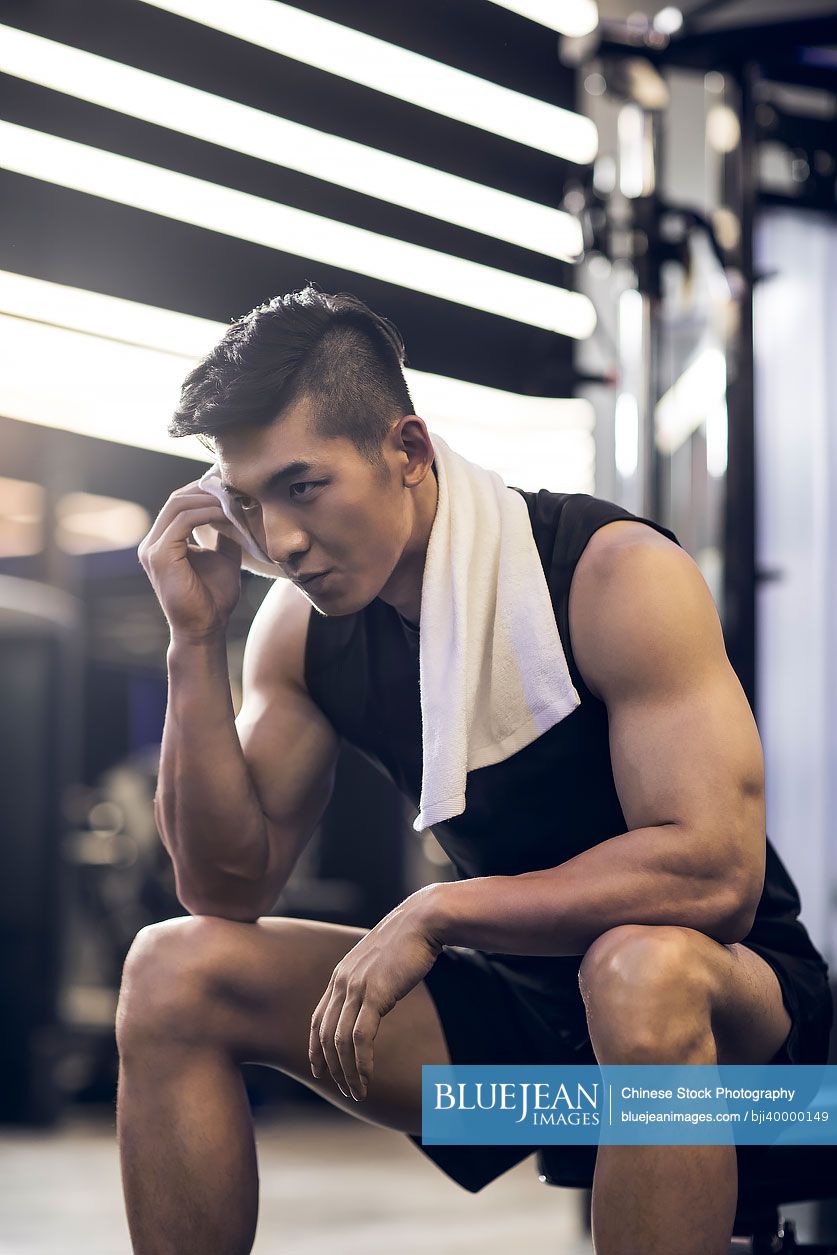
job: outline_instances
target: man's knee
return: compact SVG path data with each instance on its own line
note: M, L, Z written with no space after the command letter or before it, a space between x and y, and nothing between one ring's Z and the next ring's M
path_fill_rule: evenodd
M710 979L699 935L689 928L630 924L618 926L600 935L586 952L579 969L579 986L586 1009L591 1042L601 1062L684 1062L710 1049L711 1027Z
M185 916L170 919L144 927L137 935L125 960L116 1017L116 1038L120 1053L124 1054L135 1047L147 1047L153 1040L163 1040L172 1044L205 1036L206 1012L212 1001L222 995L224 962L229 960L234 937L231 931L246 926L211 916Z

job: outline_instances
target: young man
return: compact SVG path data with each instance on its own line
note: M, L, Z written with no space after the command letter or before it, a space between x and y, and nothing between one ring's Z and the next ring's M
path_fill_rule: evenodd
M800 923L797 893L764 832L763 758L755 722L727 657L714 604L697 567L665 528L586 494L523 493L580 707L512 757L469 774L466 812L433 827L459 878L417 891L370 930L267 915L327 805L341 735L380 763L416 805L423 768L418 678L422 576L439 496L432 442L403 381L403 344L394 328L355 299L308 289L273 300L236 323L186 381L172 434L202 433L255 540L289 578L275 580L253 620L245 652L242 710L233 717L224 632L241 590L238 534L216 499L193 483L171 494L138 552L171 627L169 695L155 812L188 916L142 929L126 962L116 1026L121 1058L117 1127L133 1249L144 1255L250 1251L257 1218L258 1182L253 1131L239 1064L255 1061L280 1068L352 1114L420 1138L422 1063L748 1063L825 1061L831 1014L825 966ZM592 1226L598 1255L725 1255L738 1196L735 1147L599 1147ZM530 1147L423 1147L452 1178L474 1192L532 1151ZM191 530L209 522L221 533L216 552L193 544Z

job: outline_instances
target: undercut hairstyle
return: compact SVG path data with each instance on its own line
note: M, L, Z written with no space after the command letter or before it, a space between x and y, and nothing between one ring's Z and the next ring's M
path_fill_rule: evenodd
M384 469L381 445L393 422L414 411L404 374L405 352L403 340L395 325L349 293L326 294L313 282L303 288L274 298L233 322L220 340L183 381L179 404L168 426L169 436L195 435L211 452L216 452L215 437L226 430L246 424L265 425L280 419L283 411L304 397L310 403L314 429L321 438L347 437L370 463Z

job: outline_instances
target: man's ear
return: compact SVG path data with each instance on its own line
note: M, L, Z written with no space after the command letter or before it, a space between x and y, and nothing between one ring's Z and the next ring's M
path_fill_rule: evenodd
M431 440L424 421L418 416L410 414L400 420L400 437L402 445L409 457L404 481L406 486L415 487L422 482L433 467L434 453Z

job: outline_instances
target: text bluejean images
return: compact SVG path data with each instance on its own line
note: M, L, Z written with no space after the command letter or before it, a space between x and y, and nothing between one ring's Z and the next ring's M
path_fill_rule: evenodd
M708 1144L837 1144L837 1065L709 1065L425 1066L423 1071L423 1144Z

